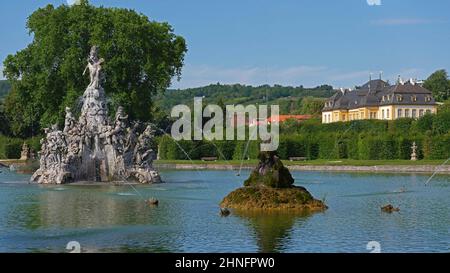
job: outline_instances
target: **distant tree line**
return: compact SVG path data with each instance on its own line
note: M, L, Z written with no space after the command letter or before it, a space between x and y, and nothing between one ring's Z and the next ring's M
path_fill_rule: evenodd
M324 85L311 88L306 88L302 86L297 87L276 85L270 86L271 85L251 86L238 84L228 85L218 83L202 87L185 89L183 90L169 90L164 93L158 94L156 101L161 108L170 110L174 106L178 104L192 105L194 97L202 97L205 103L210 104L217 104L234 105L241 104L245 105L252 104L276 104L280 105L280 111L282 114L297 113L313 110L318 114L318 109L323 107L323 100L318 99L316 100L313 98L328 98L334 94L333 86L328 85ZM321 104L319 107L315 106L308 107L301 109L304 102L315 104L318 100Z

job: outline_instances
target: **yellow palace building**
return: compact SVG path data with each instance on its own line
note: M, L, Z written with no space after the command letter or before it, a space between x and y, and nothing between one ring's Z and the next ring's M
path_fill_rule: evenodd
M404 83L400 78L395 85L391 85L380 79L378 80L372 80L360 87L353 90L340 90L327 100L322 111L322 123L368 119L392 120L405 117L413 118L417 118L421 117L427 113L436 113L437 109L437 104L432 96L432 92L426 89L412 79Z

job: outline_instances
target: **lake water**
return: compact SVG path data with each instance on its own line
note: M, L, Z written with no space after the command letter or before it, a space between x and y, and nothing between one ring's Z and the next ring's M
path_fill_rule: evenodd
M450 176L437 175L428 186L423 186L429 175L415 174L373 174L310 172L293 172L297 185L305 186L317 199L325 199L329 208L326 212L309 215L299 215L283 213L233 213L228 217L220 217L218 203L231 191L240 186L250 172L244 172L238 177L234 171L161 171L161 176L168 183L136 187L139 194L130 186L44 186L27 184L30 176L13 173L1 168L0 179L0 252L67 252L66 246L69 241L78 241L84 252L369 252L366 247L369 241L379 241L382 252L450 252ZM400 207L400 212L389 214L380 212L380 207L388 203ZM141 198L158 198L161 204L157 207L147 207Z

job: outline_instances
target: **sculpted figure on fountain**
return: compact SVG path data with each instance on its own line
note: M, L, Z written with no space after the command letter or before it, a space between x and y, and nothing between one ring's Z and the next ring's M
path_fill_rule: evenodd
M132 128L128 128L128 118L123 107L119 106L113 122L109 121L105 92L101 84L104 79L102 68L105 60L98 57L98 47L92 46L85 71L89 70L90 82L83 95L83 104L78 122L70 108L66 108L65 120L63 132L59 130L55 124L51 129L45 129L45 138L41 140L40 167L32 177L32 181L40 183L57 184L89 180L106 182L113 181L121 181L125 179L134 179L142 183L156 183L161 182L159 175L152 167L153 151L150 144L155 136L151 126L147 126L143 133L139 135L139 122L136 122Z

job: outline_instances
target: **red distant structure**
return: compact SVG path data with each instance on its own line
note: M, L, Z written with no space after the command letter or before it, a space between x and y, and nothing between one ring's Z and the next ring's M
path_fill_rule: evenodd
M272 121L279 119L277 120L281 123L284 122L289 119L293 119L299 121L304 121L313 118L313 116L311 115L280 115L278 116L273 116L267 119L267 122L271 123Z
M265 123L271 124L273 121L278 120L279 123L282 123L290 119L292 119L300 122L308 120L314 117L312 116L314 115L277 115L279 116L274 116L270 117L265 120L261 120L257 122L255 121L250 122L249 126L255 126L256 124L260 125L261 124L267 124Z

